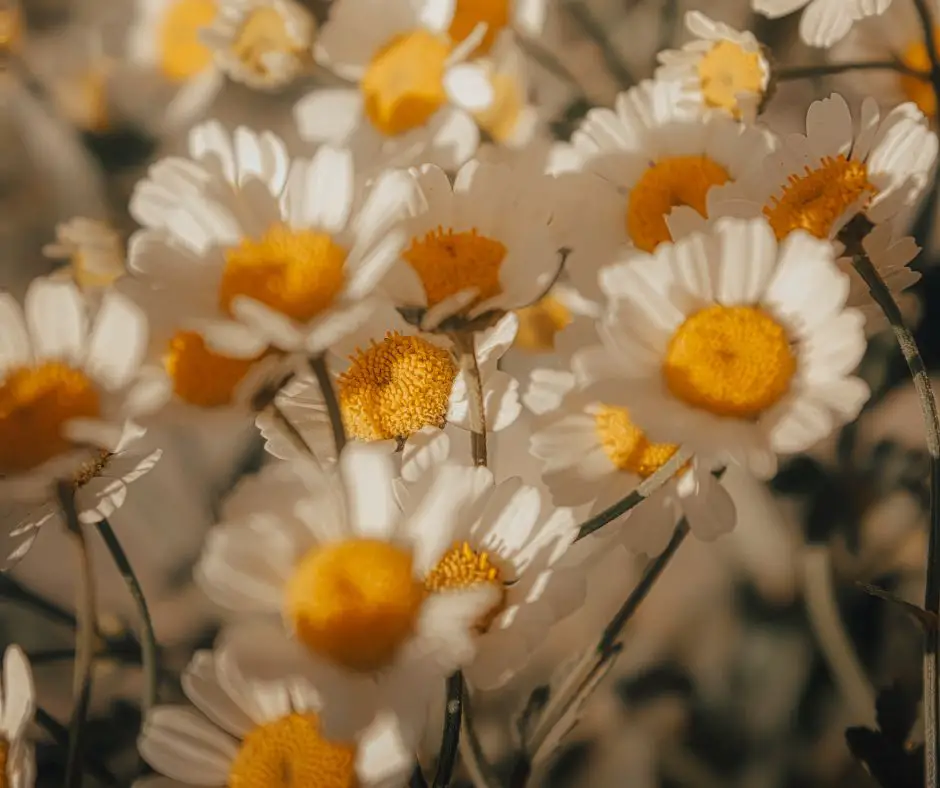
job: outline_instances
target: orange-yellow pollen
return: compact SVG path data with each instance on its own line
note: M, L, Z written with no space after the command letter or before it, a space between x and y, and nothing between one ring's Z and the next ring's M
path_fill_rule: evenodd
M630 472L644 479L652 475L673 456L678 449L676 444L656 443L650 442L643 431L634 424L626 408L606 405L600 405L595 414L595 428L602 447L613 465L619 470Z
M239 295L251 298L297 321L309 321L331 306L344 287L346 251L334 242L329 234L308 230L295 231L282 224L275 224L258 240L247 238L225 252L226 262L219 290L220 309L228 315L232 315L232 303Z
M393 660L399 648L413 631L425 596L424 585L413 577L411 552L384 541L360 538L315 547L302 557L286 587L285 610L299 641L312 651L354 671L371 672L386 666Z
M828 240L835 228L836 223L853 205L863 210L878 190L869 182L867 167L863 161L847 159L843 154L836 157L825 157L815 169L806 166L804 175L791 175L781 194L772 201L763 211L772 227L778 240L785 238L793 230L802 229L819 239Z
M671 393L692 407L720 416L754 420L782 399L787 394L798 364L784 327L760 307L712 305L690 315L676 331L669 343L663 367L664 380Z
M381 342L374 342L365 350L358 349L355 355L350 357L351 365L338 379L338 393L344 424L349 435L363 441L384 440L406 437L427 426L444 427L457 367L450 352L416 336L404 336L397 332L389 332Z
M689 206L707 219L707 195L711 188L725 183L731 178L724 167L705 155L687 155L663 158L648 168L640 178L631 191L626 211L625 222L627 233L635 245L644 251L651 252L660 244L672 240L666 219L672 209L681 206Z
M549 294L533 305L515 311L519 321L519 326L514 346L532 353L546 353L554 351L556 335L571 323L572 317L567 307L555 297Z
M741 114L739 99L742 94L760 95L764 85L765 73L759 53L746 51L742 46L729 40L721 40L702 56L697 68L704 103L710 107L723 109L739 118Z
M506 247L499 241L479 234L476 229L460 231L438 227L436 231L429 232L422 238L413 238L411 244L402 254L405 261L414 269L422 283L429 306L433 306L447 298L467 289L474 288L478 291L478 300L483 300L496 296L501 292L500 275L501 265L506 254Z
M32 470L48 460L71 449L72 445L63 433L63 426L70 420L82 418L96 418L100 416L100 404L99 393L90 379L82 372L58 361L51 361L30 367L17 367L8 372L0 381L0 476Z
M480 632L486 631L505 606L506 593L500 570L495 566L489 553L474 550L467 541L455 543L441 558L425 579L425 587L429 593L467 589L482 584L491 584L500 591L500 599L492 608L486 611L476 623L475 628Z
M329 740L321 736L319 722L315 714L294 713L254 728L246 734L230 767L227 788L358 788L359 784L355 768L356 750L355 745Z
M459 42L467 38L480 23L487 25L483 40L471 56L479 56L488 53L501 30L510 24L510 0L456 0L454 13L449 30L451 40Z
M201 335L192 331L178 331L170 340L167 352L163 360L166 371L173 383L174 393L187 403L206 408L221 407L232 404L237 387L260 357L245 359L225 357L210 350Z
M375 54L360 82L366 114L373 126L386 136L396 136L424 125L447 101L443 83L447 59L450 53L450 44L445 38L424 30L416 30L395 37Z
M173 0L165 11L158 32L158 47L161 70L166 78L175 82L185 82L211 65L213 56L211 51L200 39L200 31L212 24L217 12L217 4L215 0Z

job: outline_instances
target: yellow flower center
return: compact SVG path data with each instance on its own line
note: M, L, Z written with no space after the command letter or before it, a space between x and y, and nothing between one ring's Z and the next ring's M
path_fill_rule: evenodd
M689 155L663 158L645 171L631 191L626 212L626 229L635 246L650 253L661 243L672 240L666 220L672 209L681 206L691 207L702 216L707 218L707 194L712 187L722 185L730 179L728 172L720 165L704 155Z
M480 22L487 25L486 32L481 43L472 54L473 57L482 55L489 51L500 31L510 24L510 0L457 0L449 32L451 40L460 42L467 38Z
M613 465L620 470L632 473L644 479L650 476L669 460L678 449L676 444L653 443L648 440L644 432L633 423L626 408L602 405L595 414L595 428L602 447Z
M899 78L901 89L908 99L916 103L922 112L929 118L934 118L936 111L936 99L933 89L929 80L923 80L907 74L900 74ZM900 56L901 62L909 68L929 74L931 68L931 64L927 49L922 39L918 38L910 43L903 51ZM940 41L940 25L934 28L934 41Z
M314 714L295 713L254 728L246 734L232 763L226 788L356 788L359 784L355 769L356 749L354 745L328 740L320 735L318 717Z
M571 313L563 303L549 294L533 305L515 311L519 321L519 327L514 343L516 347L534 353L545 353L554 351L556 335L571 323L572 319Z
M0 9L0 51L15 52L19 50L23 34L23 20L19 2L14 2L7 8Z
M478 234L476 230L457 232L439 227L436 231L429 232L424 238L413 238L409 248L402 253L403 258L415 270L423 285L429 307L457 293L470 288L478 289L478 300L488 299L501 293L500 269L507 250L501 242Z
M220 309L231 316L232 301L239 296L247 296L295 320L307 322L331 306L343 287L345 278L344 267L347 252L333 241L329 234L308 230L294 231L282 224L275 224L258 240L246 239L226 252L226 263L220 286Z
M375 54L360 84L364 99L365 112L375 128L387 136L396 136L423 125L445 104L446 98L443 82L450 45L447 40L424 30L416 30L395 37Z
M368 539L352 539L313 548L300 561L286 587L286 612L298 638L308 649L352 670L366 672L377 670L389 664L402 644L413 631L425 594L423 585L413 577L411 552L386 542Z
M495 74L491 79L491 83L494 93L493 103L485 110L478 112L474 116L479 126L484 130L497 142L504 143L511 140L516 131L524 105L524 99L518 82L509 74Z
M791 175L780 196L772 198L772 204L764 207L763 211L773 228L778 240L785 238L791 231L798 229L805 230L817 238L825 240L829 238L836 223L851 206L862 203L862 207L878 190L869 182L866 163L847 159L844 155L823 158L817 169L806 168L804 176Z
M50 361L31 367L18 367L8 372L0 382L0 476L28 471L72 447L63 434L63 425L70 420L80 418L96 418L100 416L99 394L91 380L82 372L58 361Z
M456 368L450 352L418 337L389 332L380 343L373 342L367 350L357 349L356 355L350 357L351 367L338 378L338 393L345 426L350 435L362 441L384 440L407 437L426 426L443 427L456 374Z
M671 393L691 406L720 416L753 419L778 402L788 391L798 365L785 329L760 307L712 305L690 315L677 330L669 342L663 367L664 380Z
M202 336L194 331L178 331L169 342L168 349L163 361L167 373L173 382L174 393L187 403L205 408L222 407L232 403L236 388L260 356L249 359L229 358L215 353L207 347Z
M271 55L284 55L296 57L303 53L303 47L299 46L288 30L287 19L273 6L260 6L248 15L240 29L232 45L233 54L240 60L243 65L260 77L267 77L269 73L264 61Z
M724 109L739 118L741 113L737 98L742 94L760 94L765 76L759 53L747 51L738 44L728 40L722 40L714 45L700 60L697 69L704 101L707 106Z
M481 633L487 631L495 618L504 609L506 594L500 571L493 563L490 554L484 551L477 552L466 542L457 542L449 549L425 578L425 589L431 593L467 589L485 583L491 584L500 590L500 600L477 621L475 627Z
M215 0L174 0L165 11L158 33L159 37L158 49L161 69L166 78L175 82L184 82L209 67L213 58L212 52L200 39L200 30L210 26L216 16L217 4Z

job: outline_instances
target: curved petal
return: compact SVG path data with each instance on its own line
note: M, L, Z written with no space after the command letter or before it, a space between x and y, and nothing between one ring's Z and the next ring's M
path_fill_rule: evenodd
M138 748L141 755L155 770L169 777L200 786L226 786L230 767L238 749L235 740L217 728L195 711L184 707L164 706L155 708L148 716L138 743Z
M87 339L87 314L84 300L76 285L70 281L62 281L49 278L38 278L30 285L25 298L25 316L32 340L33 352L37 358L61 359L73 363L80 362Z

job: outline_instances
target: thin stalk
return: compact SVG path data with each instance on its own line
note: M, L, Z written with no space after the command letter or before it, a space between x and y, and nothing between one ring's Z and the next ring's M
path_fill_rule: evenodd
M487 429L482 380L475 350L475 334L468 332L457 332L452 337L458 352L460 368L468 378L468 388L471 448L474 465L480 467L486 466L488 461L487 446Z
M598 530L631 510L653 494L674 477L677 472L691 459L692 454L690 450L680 447L671 458L633 490L627 496L586 521L580 528L575 541L582 539Z
M462 761L468 773L475 788L500 788L500 782L486 756L476 731L474 723L472 704L469 690L465 682L463 697L463 731L459 742Z
M448 788L452 777L457 758L460 735L463 706L463 676L461 671L457 671L447 678L447 697L445 709L445 719L437 768L433 782L433 788Z
M144 680L141 712L144 719L155 703L157 694L158 660L157 643L152 621L145 596L131 564L109 522L105 519L97 523L96 527L103 540L131 595L137 608L141 627L141 661Z
M586 101L587 95L583 87L571 71L551 52L543 47L537 39L526 38L520 36L518 41L520 48L545 70L571 87L578 97Z
M75 616L19 584L9 576L5 574L0 574L0 599L7 599L15 603L28 607L51 622L63 625L74 630L78 626Z
M799 79L820 77L839 74L851 71L887 70L926 81L931 79L930 73L921 71L894 60L874 61L831 63L807 66L786 67L775 69L774 76L777 81L790 81Z
M934 616L940 615L940 486L940 419L934 394L928 374L913 335L905 325L899 308L890 291L867 256L855 253L852 258L853 265L868 287L872 296L889 321L911 374L922 412L930 463L930 526L926 562L925 611ZM925 788L938 788L938 733L940 729L940 710L938 706L938 673L940 669L940 634L936 628L927 628L924 635L923 688L924 696ZM929 41L933 39L931 30Z
M636 84L635 78L617 50L610 41L602 24L597 21L584 3L570 0L562 5L571 18L580 28L585 35L595 43L601 54L607 69L617 82L620 89L625 90Z
M59 747L67 750L69 745L69 730L42 708L37 706L34 715L34 720L50 737ZM116 788L121 784L117 779L108 769L92 755L86 754L83 765L88 774L95 778L106 786Z
M338 458L347 441L340 406L330 376L325 356L321 354L310 359L310 366L319 384L325 403L334 438L336 453Z
M409 780L409 788L428 788L427 783L424 777L420 764L416 763Z

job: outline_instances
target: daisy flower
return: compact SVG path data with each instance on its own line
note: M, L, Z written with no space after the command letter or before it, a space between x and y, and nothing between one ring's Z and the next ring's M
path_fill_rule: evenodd
M52 259L63 259L69 261L63 272L74 280L83 291L96 290L108 287L125 273L125 259L123 243L118 233L108 223L92 219L77 217L56 226L56 241L43 247L43 254Z
M2 699L0 703L0 783L11 788L32 788L36 779L36 768L33 748L26 738L26 731L33 718L35 710L35 690L29 661L20 646L12 645L6 648L3 659Z
M14 0L14 2L6 3L0 11L0 51L11 52L17 52L21 45L23 36L24 24L21 8L18 0Z
M712 196L717 188L747 176L772 149L774 141L767 131L735 122L731 117L714 113L704 118L681 106L682 86L675 82L646 81L618 96L614 109L593 108L572 137L572 145L581 159L580 172L559 174L559 193L564 201L556 219L561 239L573 250L566 269L584 296L597 298L596 270L611 260L619 247L628 244L648 253L686 229L690 219L696 223L712 211Z
M17 530L21 539L32 541L37 526L49 518L54 507L50 499L55 482L71 479L81 520L93 523L108 516L124 502L127 485L149 471L160 456L159 450L145 457L129 449L144 431L131 421L133 388L147 339L146 320L133 303L116 293L106 293L97 309L90 311L74 283L41 277L30 284L23 309L9 294L0 294L0 427L0 498L39 506Z
M324 704L324 724L333 725L337 714L368 721L381 708L389 708L411 730L422 730L434 684L473 657L474 643L473 625L499 604L502 592L492 583L476 583L474 575L441 589L426 587L427 573L439 555L436 534L451 531L466 509L479 509L492 483L485 470L448 464L439 467L423 495L412 497L412 507L403 513L396 502L392 456L381 446L353 443L346 446L337 465L324 471L296 459L295 464L310 490L289 501L285 484L267 485L264 477L284 471L264 470L226 510L228 521L210 531L195 576L208 595L223 607L240 613L282 618L283 642L276 644L270 638L265 647L298 664L336 691L340 704Z
M470 429L469 373L460 366L450 337L422 333L404 321L394 310L381 312L360 329L332 348L329 363L348 438L364 441L402 441L427 426L442 428L449 424L465 430ZM492 328L474 335L476 358L483 386L487 430L500 431L510 425L520 413L518 382L496 366L515 338L518 319L510 312ZM311 377L294 380L276 398L280 409L320 460L335 457L334 441L325 403L318 383ZM258 424L272 454L284 458L292 457L298 449L276 419L267 411L259 415Z
M767 92L771 70L760 44L752 33L738 31L697 11L689 11L685 17L685 26L695 38L680 50L664 50L656 56L661 64L655 73L656 79L675 81L682 87L679 102L701 113L711 110L727 113L736 118L753 121Z
M549 10L549 0L425 0L424 12L429 23L437 29L446 29L451 39L455 41L465 40L481 25L485 25L485 34L473 54L477 56L488 54L504 31L515 30L527 37L536 38L541 36L545 28Z
M836 43L848 33L854 23L861 19L885 13L892 4L892 0L751 0L751 4L755 11L769 18L779 18L805 7L800 22L800 37L806 44L816 47L828 47Z
M803 452L834 429L855 418L870 393L862 380L851 375L865 350L864 317L857 311L844 308L850 279L836 267L833 245L796 230L778 244L771 226L763 219L746 220L723 218L708 230L660 247L653 256L637 254L602 271L600 283L611 301L601 326L601 339L608 352L592 368L592 376L615 378L615 383L602 388L629 398L630 413L655 441L682 442L707 466L731 460L766 478L775 473L777 453Z
M168 159L153 165L146 179L137 185L130 204L131 215L149 231L131 239L128 265L156 287L167 288L179 298L179 309L188 315L181 329L199 332L213 353L231 358L256 359L270 347L313 354L321 352L368 318L376 304L371 291L396 259L405 238L396 226L414 186L406 173L391 172L374 180L368 188L355 177L351 152L322 145L311 159L288 160L282 142L270 133L258 134L239 128L231 139L215 123L198 128L191 137L192 160Z
M439 18L434 25L431 15L413 0L336 0L319 38L318 56L340 76L355 84L348 88L317 89L300 100L293 111L301 137L311 142L344 145L356 150L357 160L397 166L432 162L451 170L471 158L480 140L477 127L470 113L486 110L494 98L486 77L467 64L456 70L481 40L482 27L463 40L451 40Z
M461 167L452 185L444 171L430 164L412 172L419 191L417 211L404 228L409 239L383 287L405 318L429 330L460 324L489 313L497 313L530 305L543 297L560 273L563 257L550 224L554 208L555 186L552 177L535 173L523 177L511 167L472 161Z
M597 514L625 496L669 460L679 448L677 444L653 442L631 418L630 411L616 396L602 403L591 392L591 380L587 378L579 388L574 374L560 373L554 376L535 375L527 392L527 404L547 414L536 423L530 436L530 450L543 464L543 478L550 491L554 505L574 507L591 504L589 515ZM708 541L731 530L735 523L735 507L730 495L698 460L694 459L683 470L632 511L625 524L604 532L616 534L617 541L636 552L655 556L665 548L680 517L686 515L693 533ZM606 353L602 347L584 350L593 357L589 370L602 369L601 355ZM567 378L562 384L568 390L561 403L557 403L559 379L563 375ZM616 370L617 361L609 358L607 365Z
M158 706L147 715L137 747L144 760L162 776L138 780L134 788L190 788L197 785L242 788L300 785L342 788L399 788L406 780L414 760L392 727L380 720L351 741L335 741L324 737L318 714L323 698L317 687L301 677L264 681L248 679L223 646L215 652L197 651L182 676L183 691L192 705Z

